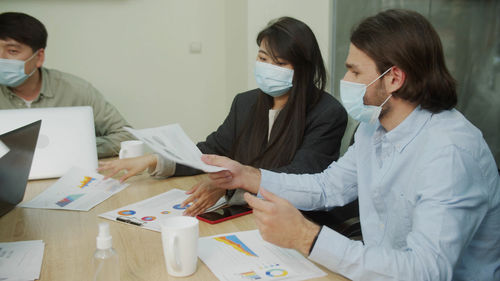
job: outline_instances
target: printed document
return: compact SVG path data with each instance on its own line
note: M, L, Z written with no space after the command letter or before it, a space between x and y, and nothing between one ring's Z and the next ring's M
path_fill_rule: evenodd
M10 281L19 280L32 280L39 279L42 263L44 251L44 244L42 240L35 240L31 241L7 242L0 243L0 280Z
M142 201L111 211L98 215L104 218L134 225L151 230L161 232L160 223L161 219L167 218L173 216L181 216L185 209L190 205L181 208L181 203L190 196L180 189L173 189L166 192ZM207 212L218 208L226 203L224 196L210 208L206 210Z
M326 274L311 262L295 250L282 248L274 245L263 240L258 230L240 232L232 233L199 238L199 245L198 252L200 258L216 276L220 281L251 280L303 280L325 276Z
M194 143L189 138L178 123L160 127L137 130L126 127L123 128L145 143L155 152L166 158L178 163L207 172L216 172L224 170L226 169L206 164L201 160L202 153Z
M95 172L87 171L77 167L73 167L62 177L51 186L30 201L22 203L18 206L30 208L55 209L70 210L87 211L128 186L128 184L121 184L118 180L110 178L103 180L104 176Z

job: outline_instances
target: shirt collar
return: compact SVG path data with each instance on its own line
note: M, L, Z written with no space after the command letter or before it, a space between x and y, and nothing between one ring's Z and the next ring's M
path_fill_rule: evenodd
M376 131L375 136L377 139L384 138L388 141L392 143L397 151L401 153L408 144L418 135L421 130L431 117L432 113L427 110L423 109L418 105L409 116L394 129L388 132L380 125L379 126Z
M42 67L41 69L42 83L41 88L40 95L46 97L50 97L50 98L54 97L54 96L53 92L49 89L51 89L50 84L49 73L47 69Z

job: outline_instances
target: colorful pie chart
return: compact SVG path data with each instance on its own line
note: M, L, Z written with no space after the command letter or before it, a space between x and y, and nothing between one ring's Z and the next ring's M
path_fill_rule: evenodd
M184 210L189 206L181 207L181 204L177 204L173 206L174 209L179 210Z
M152 221L156 219L156 217L152 216L146 216L141 219L144 221Z
M266 275L272 277L282 277L287 275L289 273L285 270L281 269L272 269L267 271L266 270Z
M121 210L123 211L119 211L118 214L124 216L128 216L136 214L137 213L133 210Z

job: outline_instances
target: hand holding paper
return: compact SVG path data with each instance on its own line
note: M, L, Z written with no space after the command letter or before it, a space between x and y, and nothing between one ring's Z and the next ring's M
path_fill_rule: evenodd
M205 172L216 172L224 170L226 169L206 164L201 160L202 153L194 143L189 138L178 124L167 125L167 126L137 130L125 127L123 128L145 143L154 151L162 156L175 162L201 170Z

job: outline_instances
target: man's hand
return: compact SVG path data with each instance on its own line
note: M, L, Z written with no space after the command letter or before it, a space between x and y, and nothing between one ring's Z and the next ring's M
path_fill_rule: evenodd
M202 155L202 161L207 164L226 168L227 170L209 174L209 176L215 186L219 188L228 189L232 189L241 188L253 193L257 193L259 188L261 177L260 170L252 167L243 165L238 162L226 157L214 155Z
M181 207L183 207L192 202L191 206L186 209L183 214L190 216L195 216L203 212L207 209L214 205L225 193L224 189L214 187L210 181L202 181L193 186L189 191L185 192L192 195L182 202Z
M314 239L320 230L319 226L306 219L291 203L284 199L279 197L261 187L260 191L265 200L260 199L248 193L244 193L244 198L253 209L254 216L261 235L263 239L280 247L291 248L295 249L307 256L308 255Z

